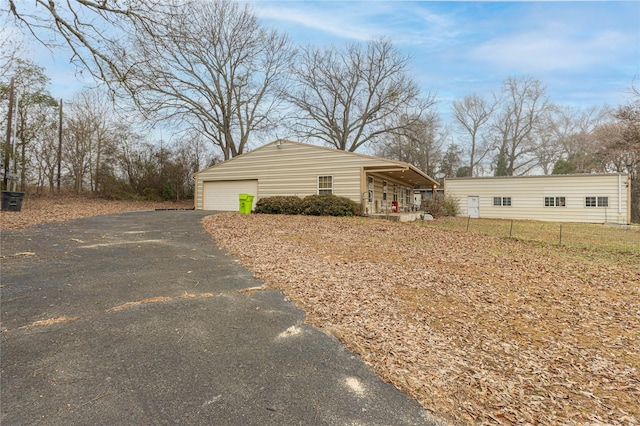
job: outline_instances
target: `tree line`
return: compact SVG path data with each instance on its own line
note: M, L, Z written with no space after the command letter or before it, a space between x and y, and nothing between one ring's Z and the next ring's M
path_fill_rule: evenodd
M63 38L74 54L72 59L102 82L120 111L132 116L138 114L146 125L160 125L173 131L171 144L160 144L117 117L113 109L103 110L108 102L86 92L71 100L64 124L64 179L77 191L116 192L119 187L131 192L147 192L188 194L191 173L215 161L230 159L276 136L318 143L349 151L361 150L412 163L434 177L610 172L630 173L637 183L640 136L640 93L631 83L629 103L615 107L601 106L583 110L553 103L543 82L528 76L509 76L491 96L472 94L451 104L452 124L445 124L435 107L438 97L421 89L409 73L410 59L385 38L359 43L325 46L295 46L286 34L262 26L250 6L229 0L176 2L161 0L144 0L65 3L54 8L50 2L36 2L35 12L27 13L23 4L9 0L8 16L29 31L46 29ZM21 184L36 181L39 188L51 187L51 165L45 165L44 138L16 132L16 158L22 167ZM45 133L45 114L54 115L56 100L46 98L46 87L42 86L43 98L29 106L30 122ZM20 66L37 69L3 48L12 69L0 69L4 89L8 75L16 75ZM634 217L638 218L638 192L634 190ZM38 86L28 84L32 93Z

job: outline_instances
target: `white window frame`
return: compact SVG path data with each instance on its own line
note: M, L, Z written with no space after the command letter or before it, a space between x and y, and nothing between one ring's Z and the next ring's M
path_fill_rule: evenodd
M609 206L609 197L607 196L598 196L597 199L597 207L601 207L608 208Z
M512 205L512 197L508 196L509 197L499 197L495 196L497 197L493 197L493 206L496 207L500 206L509 207Z
M609 206L609 196L586 196L585 199L585 207L588 208L608 208Z
M317 177L317 194L320 195L333 195L333 175L321 175ZM327 184L326 183L327 178L330 185L330 187L325 187L324 188L323 183ZM325 182L322 181L325 180Z
M547 196L549 197L544 197L544 207L566 207L566 197L564 196Z

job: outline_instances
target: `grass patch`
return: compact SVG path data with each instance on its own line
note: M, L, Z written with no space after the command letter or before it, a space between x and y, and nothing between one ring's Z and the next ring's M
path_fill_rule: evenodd
M465 231L498 237L509 237L524 241L532 241L564 246L574 248L621 253L629 253L640 254L640 227L621 227L597 224L545 222L541 221L498 219L470 219L457 217L453 218L443 218L418 224L425 226L461 231Z

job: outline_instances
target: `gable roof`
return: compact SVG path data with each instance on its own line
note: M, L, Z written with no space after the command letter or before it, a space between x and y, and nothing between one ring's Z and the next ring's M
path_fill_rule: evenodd
M218 167L224 167L249 156L259 155L260 151L264 150L275 145L284 144L291 144L306 148L325 152L329 156L350 156L361 159L362 166L366 172L378 172L383 173L397 180L405 182L409 185L418 186L439 186L438 182L414 166L405 162L374 156L339 150L332 148L298 142L282 139L278 139L247 152L234 157L221 163L216 164L198 172L193 177Z

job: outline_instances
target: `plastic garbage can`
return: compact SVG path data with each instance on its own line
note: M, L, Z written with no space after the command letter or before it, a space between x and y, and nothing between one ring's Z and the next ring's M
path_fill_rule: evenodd
M250 194L240 194L239 197L239 202L240 206L239 208L239 212L243 214L250 214L252 210L253 200L254 200L254 196Z

